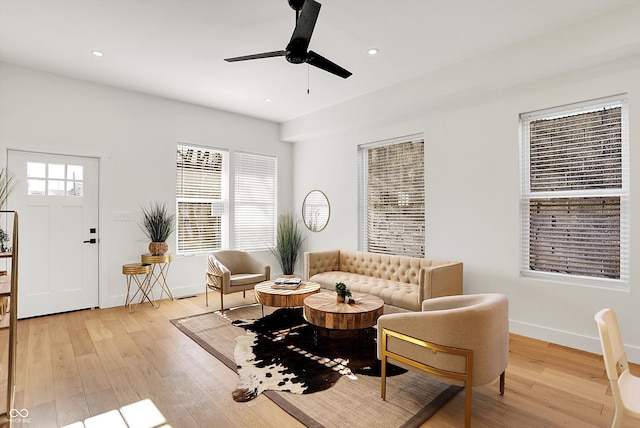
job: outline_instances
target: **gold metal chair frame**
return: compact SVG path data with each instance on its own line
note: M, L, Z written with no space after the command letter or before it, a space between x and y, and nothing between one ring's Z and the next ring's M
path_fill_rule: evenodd
M220 301L221 313L225 314L224 313L224 294L222 288L222 275L220 271L220 274L214 273L206 273L207 280L205 288L205 292L206 306L209 306L208 292L209 290L218 291L220 294ZM246 290L243 290L243 298L246 298ZM218 269L215 266L214 269Z
M206 298L206 306L209 306L208 299L208 293L209 289L220 292L221 298L221 308L223 308L222 282L222 275L214 273L206 273L207 279L205 290Z
M471 423L473 358L473 350L443 346L419 339L387 329L383 329L381 335L381 396L384 401L386 397L386 370L387 358L390 357L406 364L412 367L425 371L432 374L463 381L465 386L465 427L469 428ZM460 373L439 369L410 359L392 352L387 349L388 335L396 338L430 350L434 353L441 352L463 356L466 362L465 367L465 373ZM505 372L500 375L500 394L504 396Z

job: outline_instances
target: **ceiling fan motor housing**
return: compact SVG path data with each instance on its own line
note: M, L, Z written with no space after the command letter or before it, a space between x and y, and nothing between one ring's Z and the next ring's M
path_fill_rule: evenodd
M288 2L291 8L297 11L301 10L303 6L305 0L288 0Z
M307 49L309 44L309 40L298 38L291 41L288 45L286 49L287 53L286 58L287 61L294 64L298 64L306 62L307 58Z

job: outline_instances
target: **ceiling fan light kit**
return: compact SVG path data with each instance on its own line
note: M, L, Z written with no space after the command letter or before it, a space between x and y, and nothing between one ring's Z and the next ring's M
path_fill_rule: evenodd
M346 79L353 74L349 71L317 53L308 49L311 37L322 5L314 0L288 0L290 7L296 11L296 25L290 40L285 49L281 50L229 58L224 59L228 62L234 62L284 56L289 63L296 64L300 64L305 63Z

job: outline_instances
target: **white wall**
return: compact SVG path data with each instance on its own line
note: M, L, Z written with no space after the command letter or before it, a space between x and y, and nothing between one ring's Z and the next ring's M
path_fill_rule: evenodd
M280 127L272 123L70 79L0 63L0 165L8 148L100 157L100 232L100 305L106 307L124 303L122 264L138 260L147 243L135 222L113 222L113 211L137 212L141 203L158 199L171 204L175 201L175 144L181 142L277 154L279 158L279 211L294 207L298 214L305 194L314 188L326 192L331 204L331 218L325 231L308 234L307 249L357 248L357 145L420 132L425 134L427 222L427 257L461 260L465 265L465 293L500 292L509 295L512 332L599 353L593 314L606 305L617 311L631 360L640 362L640 266L633 263L640 251L640 242L631 242L630 291L617 291L521 278L519 272L519 156L518 113L627 92L630 114L632 234L640 229L640 186L638 136L640 125L640 30L640 1L620 11L410 80L321 112L287 122ZM202 292L204 257L177 258L171 266L169 282L176 296Z
M640 363L640 266L634 262L640 252L640 241L631 241L631 282L628 292L520 277L520 214L519 113L623 93L628 93L631 164L631 230L636 236L640 226L640 142L640 30L640 3L618 12L444 69L320 112L285 123L281 129L282 139L294 142L294 205L299 206L308 189L317 188L327 193L331 204L331 219L326 230L310 236L309 249L346 248L355 249L357 245L357 145L420 132L425 134L426 204L426 239L427 257L464 261L464 293L498 292L507 294L510 300L511 332L598 353L600 348L593 315L602 307L616 309L630 359Z
M100 307L123 305L126 293L125 280L121 272L122 264L139 262L140 254L147 251L147 239L139 228L140 205L162 200L170 207L175 206L175 151L177 142L277 155L279 164L279 211L291 209L291 144L280 141L277 124L242 116L62 77L0 62L0 164L5 165L6 150L11 149L96 157L100 158ZM204 292L205 256L176 257L170 267L168 282L175 297ZM131 212L132 221L113 221L114 212ZM270 261L275 270L276 265L268 252L259 255ZM170 242L170 252L175 253L175 233ZM21 251L27 251L30 243L21 244Z

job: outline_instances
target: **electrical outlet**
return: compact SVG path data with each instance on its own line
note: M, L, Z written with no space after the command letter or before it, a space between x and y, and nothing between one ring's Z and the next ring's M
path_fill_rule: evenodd
M130 212L117 211L113 212L113 220L116 221L131 221L131 212Z

